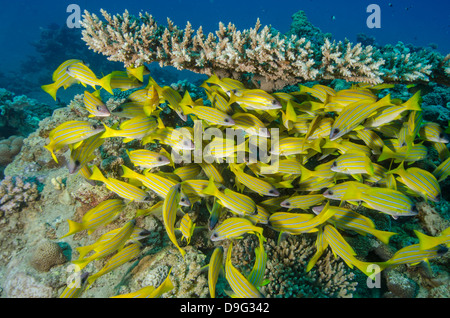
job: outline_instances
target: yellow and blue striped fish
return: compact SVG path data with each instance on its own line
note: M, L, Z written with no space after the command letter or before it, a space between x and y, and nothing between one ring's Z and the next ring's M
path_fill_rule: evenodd
M122 165L123 172L122 177L127 178L135 179L141 181L144 186L154 192L159 196L164 199L166 198L171 188L178 183L168 178L165 178L154 173L144 172L144 175L138 173L127 167ZM180 200L179 204L185 206L190 206L190 202L188 197L183 193L181 193Z
M295 195L285 200L280 203L280 206L283 207L291 209L307 209L313 206L321 204L325 199L326 199L324 195L320 194L311 194L307 195Z
M309 260L306 268L306 272L309 272L314 266L323 254L327 248L328 247L328 243L324 238L323 232L323 227L319 227L318 230L315 243L316 252L315 253Z
M203 190L203 194L213 196L218 199L221 205L237 215L257 214L257 208L255 202L249 197L243 194L238 193L230 189L226 188L222 191L218 189L213 179L211 178L207 187Z
M191 163L177 168L173 171L182 181L185 181L194 179L198 176L202 169L200 165L195 163Z
M94 93L90 93L89 91L85 91L83 100L86 110L90 113L89 117L108 117L112 114L111 113L107 107L103 102L100 97L98 93L98 91Z
M153 286L146 286L135 292L120 295L111 297L112 298L157 298L161 297L161 295L170 291L174 288L173 284L170 278L170 274L172 270L172 268L170 268L169 272L166 278L161 285L156 288Z
M224 251L222 246L217 246L214 250L211 256L210 261L208 267L208 283L210 295L211 298L215 298L215 292L217 280L220 273L223 268L223 255Z
M52 130L49 135L50 143L43 147L49 150L54 160L58 163L58 161L54 152L68 145L73 144L77 144L86 139L103 131L104 129L99 125L95 125L88 121L67 121ZM75 145L75 149L77 145Z
M177 241L175 234L175 224L181 193L181 184L178 183L171 187L164 201L163 208L163 222L167 233L170 240L177 248L180 252L183 258L185 257L186 251L180 247Z
M87 229L89 235L96 229L101 226L105 225L111 222L125 207L125 205L122 200L118 199L110 199L100 203L95 207L91 209L83 215L82 220L80 223L68 220L69 228L69 232L60 238L61 239Z
M433 142L448 143L449 143L450 139L449 137L444 131L438 123L431 122L427 122L421 126L419 132L420 137L424 140Z
M364 236L367 234L371 234L377 238L385 244L388 244L390 237L398 233L376 230L375 225L372 220L354 211L345 208L333 206L328 208L335 210L335 214L329 219L329 222L339 229L350 230L354 231ZM314 213L319 214L325 206L320 206L312 208Z
M127 67L126 69L126 73L130 76L132 76L136 78L141 82L145 81L144 80L144 75L146 75L150 74L150 70L144 65L140 65L142 66L134 67Z
M390 267L394 267L402 264L406 264L415 265L420 263L424 261L427 262L431 259L442 256L448 252L448 247L443 245L438 245L433 247L429 249L421 249L419 244L414 244L405 247L397 251L390 259L382 264L386 265Z
M106 90L106 91L112 95L114 94L111 87L110 82L113 74L109 74L100 79L98 79L94 73L89 67L82 63L75 63L70 65L66 69L67 74L73 78L81 82L84 86L89 85L95 89L98 85L99 86Z
M270 215L270 213L267 209L260 205L256 205L257 207L257 214L251 215L246 215L245 218L248 219L254 223L252 224L268 224Z
M377 96L373 92L368 89L355 89L345 89L337 91L334 95L328 94L328 99L324 100L327 108L330 108L330 106L339 107L342 109L344 109L359 101L366 100L372 103L376 102Z
M395 169L388 172L393 173L399 176L397 179L404 184L410 189L414 192L420 195L426 199L430 199L434 202L438 202L440 200L440 196L441 192L439 183L435 176L431 173L427 171L420 168L414 167L409 168L405 170L403 163L402 163Z
M179 92L169 86L162 87L158 92L161 100L165 100L166 101L168 106L175 111L182 121L186 122L187 120L187 116L188 115L184 114L183 110L180 105L182 98Z
M435 169L432 173L438 180L438 182L440 182L446 179L450 174L450 157L449 157L444 161L437 167Z
M262 236L263 228L255 226L251 221L244 218L238 217L230 217L225 220L217 226L211 235L210 239L213 241L218 241L228 239L234 239L242 237L244 234L249 233L260 235Z
M92 180L103 182L106 186L106 188L115 193L121 197L132 201L141 202L147 202L152 199L149 194L145 191L141 189L126 182L122 181L112 178L106 178L102 173L97 166L94 166L92 174L90 178Z
M228 95L232 92L237 95L240 91L242 91L246 89L243 83L240 82L236 80L229 78L224 78L220 79L214 74L208 78L201 86L203 87L208 86L205 84L211 84L219 86L222 91Z
M233 242L231 242L228 248L227 255L225 263L225 269L226 279L233 291L233 297L246 298L262 298L263 296L259 290L249 282L247 278L246 278L232 265L231 258L232 252Z
M114 109L112 110L112 114L115 116L129 118L140 117L144 117L147 115L142 104L137 102L130 101L122 104L118 106Z
M390 105L390 99L388 95L386 97L375 102L369 99L365 99L359 100L350 104L342 110L337 117L334 122L330 132L329 139L332 141L337 139L343 136L354 129L364 121L377 110L382 107Z
M67 286L64 290L60 295L59 298L79 298L85 289L86 288L87 278L89 277L89 273L88 272L84 272L79 276L79 280L75 280L69 284Z
M100 134L96 134L86 139L76 148L71 147L70 158L68 164L68 169L70 174L73 174L77 172L89 162L95 159L94 151L98 148L104 143L104 139L100 138Z
M222 94L217 91L212 90L209 93L207 89L206 94L208 95L208 99L210 100L213 107L223 112L224 113L231 114L233 111L232 107L228 104L228 99L222 95Z
M136 166L143 168L147 168L149 169L162 166L167 165L171 163L170 159L164 155L160 153L144 149L140 149L131 151L126 150L131 162Z
M137 220L133 219L120 228L116 233L100 244L95 247L95 253L86 258L81 258L72 262L73 264L77 265L78 269L81 270L92 261L94 260L103 258L116 251L117 250L121 250L133 232L135 228L136 221Z
M143 84L144 83L137 78L135 77L130 77L128 73L125 71L113 71L111 74L110 85L112 89L119 89L123 91L131 89L140 88Z
M382 153L380 155L377 160L378 162L383 161L389 159L394 159L395 164L396 163L404 161L409 162L415 162L423 159L427 157L428 153L427 147L421 144L413 144L409 146L407 145L400 147L396 144L391 144L389 140L384 141L385 144L382 149Z
M103 133L102 138L122 137L125 138L122 142L126 143L136 139L141 139L155 131L158 126L158 121L154 116L146 117L135 117L127 120L121 123L118 130L109 127L105 124L103 124L105 128L105 132Z
M374 168L372 163L370 159L364 153L352 152L348 152L343 154L336 158L330 167L332 171L351 175L355 177L355 174L363 174L374 175Z
M259 118L252 114L239 112L232 115L232 119L234 120L234 129L241 129L245 131L248 135L254 135L264 137L270 137L269 131L264 124Z
M253 267L251 271L248 275L247 278L250 284L258 288L270 282L268 279L264 281L264 276L266 268L267 260L267 254L264 249L263 243L263 239L259 236L259 247L255 248L255 262Z
M208 178L208 179L213 178L215 182L222 183L224 183L224 180L221 174L217 168L215 164L202 162L203 163L199 163L200 166L205 174Z
M193 135L186 126L181 129L176 129L169 127L160 128L146 136L142 140L142 144L144 145L154 140L158 140L161 143L169 146L175 149L194 150Z
M231 93L229 104L235 102L245 109L268 110L277 109L281 109L282 107L281 103L274 97L268 93L263 90L259 89L248 89L241 92L238 96L233 93Z
M53 97L56 102L56 97L57 91L60 87L64 87L64 90L79 81L75 79L68 74L67 74L66 70L70 65L79 63L83 63L82 60L75 59L71 59L61 63L58 67L53 73L52 77L53 83L40 86L43 90Z
M348 181L340 183L328 188L323 194L324 197L329 199L336 200L343 200L344 196L346 195L347 191L353 191L354 187L358 191L362 191L366 189L370 188L370 186L360 182L354 181ZM347 197L347 201L355 201L348 197ZM357 202L360 199L356 199Z
M186 240L186 244L189 245L190 243L191 238L194 232L195 226L195 222L194 224L188 213L186 213L183 217L180 222L180 230L182 234L184 239Z
M244 172L242 165L239 165L230 163L229 165L236 177L236 183L239 183L251 190L261 195L272 196L279 196L279 192L273 185L268 182L256 177L254 177Z
M305 233L317 232L317 227L322 224L334 215L335 211L327 206L326 206L319 215L315 216L308 214L295 213L283 212L276 212L272 214L269 218L269 223L272 228L277 231L287 233L293 235L297 235Z
M104 265L102 269L88 278L88 284L87 289L91 285L100 277L110 272L124 264L132 260L137 257L140 253L142 249L142 244L138 243L133 243L128 245L119 251L109 259L107 263Z
M312 88L303 85L299 85L299 93L302 94L307 93L314 97L318 99L322 102L326 102L329 98L328 96L335 96L337 92L333 89L329 87L324 85L317 84L310 87Z
M369 276L374 275L373 271L369 271L369 265L374 264L380 265L379 266L380 271L387 267L382 263L369 262L365 262L358 260L355 256L356 254L353 249L345 240L339 232L334 226L330 225L325 225L324 230L324 240L326 240L333 252L335 256L339 255L349 267L352 268L355 266L359 269L365 274Z

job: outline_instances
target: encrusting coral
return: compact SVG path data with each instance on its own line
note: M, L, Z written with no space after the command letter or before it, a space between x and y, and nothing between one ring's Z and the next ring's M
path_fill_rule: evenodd
M201 25L196 31L188 21L185 29L179 29L169 18L167 27L159 25L149 13L140 13L138 18L125 11L123 15L111 15L104 10L100 10L106 21L101 21L95 14L85 11L82 31L83 39L91 50L107 55L109 60L123 62L126 67L137 67L146 63L157 62L162 66L170 66L208 75L216 74L220 77L229 77L240 80L250 80L256 86L266 90L280 89L284 86L301 82L325 79L344 79L348 81L365 82L374 84L383 82L428 81L432 79L448 85L450 81L448 59L435 52L432 56L421 52L406 52L400 42L393 51L391 47L379 49L369 45L364 47L360 42L354 45L348 41L342 42L330 41L326 36L312 39L302 34L295 34L295 27L286 36L268 26L262 26L258 19L254 28L239 31L233 23L226 25L219 22L219 29L214 33L204 34ZM302 23L306 19L295 18Z

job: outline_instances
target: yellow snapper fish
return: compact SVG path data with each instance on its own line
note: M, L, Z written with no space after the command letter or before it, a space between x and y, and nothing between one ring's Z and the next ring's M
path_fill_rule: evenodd
M438 123L430 122L426 122L420 127L419 134L422 139L427 141L445 143L449 143L450 140L449 137L444 131Z
M231 104L235 102L239 104L242 108L250 110L250 109L257 110L266 110L264 111L275 109L281 109L282 107L281 103L274 97L268 93L263 90L259 89L250 89L242 91L238 96L232 92L230 97L229 104Z
M356 176L359 174L363 174L374 175L374 168L372 163L370 159L366 155L362 153L352 152L348 152L341 155L335 159L330 168L333 171L351 175L359 181L362 179Z
M122 137L124 138L123 142L126 143L132 141L136 139L141 139L153 132L158 128L158 122L155 116L135 117L127 120L121 123L118 130L109 127L105 124L103 124L105 128L105 132L103 133L102 138Z
M213 107L206 106L200 105L192 100L187 90L185 94L179 104L184 114L188 115L192 114L201 119L206 121L209 124L224 126L233 126L235 123L231 116Z
M348 181L340 183L328 188L324 193L323 191L323 196L326 198L334 200L343 200L344 196L346 195L347 191L353 191L354 188L358 191L362 191L370 188L370 186L360 182L354 181ZM347 201L353 201L351 198L347 197ZM358 199L355 200L358 201Z
M211 178L207 187L203 189L203 194L213 196L218 199L221 205L237 215L257 214L257 208L255 202L249 197L245 195L236 192L230 189L226 188L221 191L216 185L213 179Z
M254 224L268 224L269 222L270 212L262 206L261 205L257 205L257 214L251 215L246 215L245 218L250 220Z
M162 209L164 201L160 201L156 203L151 207L146 209L138 209L136 212L136 218L140 216L155 215L162 215Z
M139 117L143 117L147 116L146 111L145 113L144 107L141 103L137 102L129 101L131 102L126 102L120 105L113 109L111 113L115 116L129 118Z
M409 168L405 170L403 162L398 167L388 172L389 173L397 174L399 177L396 179L398 180L406 185L410 189L414 192L420 195L427 200L428 198L434 202L439 202L441 193L440 188L438 181L435 176L431 173L427 171L420 168L414 167Z
M144 80L144 76L150 74L150 70L144 65L140 65L142 66L134 67L127 67L126 69L126 73L129 75L131 75L138 79L141 82L145 81Z
M169 86L162 87L158 92L161 100L165 100L170 108L174 110L182 121L186 122L187 120L187 116L188 115L184 114L183 110L180 105L182 98L179 92Z
M192 133L187 129L180 130L169 127L159 128L155 131L146 136L142 140L142 144L145 145L150 142L153 142L153 140L157 140L161 143L165 145L169 146L175 149L194 150L194 145L193 140Z
M233 243L232 240L229 246L225 262L225 269L226 279L233 291L233 295L229 295L234 298L262 298L263 296L259 290L249 282L247 278L243 275L232 265L231 259Z
M216 284L220 273L223 268L223 258L224 250L222 246L217 246L214 250L211 256L210 261L208 267L208 284L210 295L211 298L215 298L215 296Z
M220 224L215 228L210 237L211 241L218 241L228 239L232 240L233 239L241 238L244 234L248 233L255 234L262 236L263 234L263 228L255 226L251 221L244 218L238 217L231 217L226 219Z
M142 249L142 244L138 243L133 243L128 245L123 248L109 259L107 263L102 267L102 269L88 278L88 284L87 289L91 285L100 277L110 272L124 264L138 257Z
M221 174L217 168L216 165L203 162L201 163L199 163L199 165L207 177L209 180L209 178L213 178L215 182L222 183L224 182L224 180Z
M208 210L210 214L208 221L208 228L211 232L217 224L221 215L223 211L223 207L215 197L212 206L210 206L207 201L206 205Z
M268 279L264 280L265 269L266 271L267 258L267 254L264 249L263 243L263 239L259 236L259 247L255 248L255 262L250 273L248 274L247 279L249 283L257 288L266 285L271 281Z
M224 78L220 79L217 75L214 74L208 78L201 86L205 88L206 84L211 84L219 86L222 91L228 95L229 95L233 92L234 94L238 94L242 91L246 89L243 83L240 82L236 80L229 78Z
M135 292L120 295L111 297L112 298L160 298L163 294L168 292L172 290L174 287L172 282L170 278L170 274L172 270L172 268L170 268L169 272L165 280L156 288L153 286L147 286Z
M106 178L97 166L94 166L92 174L90 178L92 180L99 181L105 184L106 188L123 198L131 201L142 202L147 202L151 200L151 196L145 191L141 189L126 182L122 181L112 178Z
M400 147L394 143L393 147L386 145L390 142L387 140L385 140L385 144L382 149L382 153L380 155L377 160L378 162L383 161L389 159L394 159L395 164L396 163L404 161L409 162L415 162L423 159L427 157L428 152L427 147L421 144L413 144L409 146L407 145Z
M103 243L95 247L95 253L91 255L86 258L81 258L72 262L73 264L77 265L78 270L82 269L86 266L92 261L97 259L101 259L118 250L120 251L130 237L133 232L135 227L136 222L135 218L125 224L123 227L118 230L116 234L111 237Z
M395 267L399 265L405 264L412 265L416 265L422 262L428 263L429 260L435 258L442 256L448 252L448 247L443 245L438 245L428 249L421 249L419 244L414 244L405 247L397 251L390 259L383 263L383 266Z
M385 244L388 244L390 237L398 233L376 230L375 225L372 220L354 211L340 207L333 206L329 209L333 209L335 213L327 222L328 222L338 228L341 229L354 231L364 236L370 234L374 236L378 239ZM325 206L312 207L312 211L317 214L321 212Z
M381 271L387 267L385 263L365 262L358 260L355 256L356 254L352 247L348 244L339 232L334 226L327 224L324 228L324 238L332 250L332 251L335 256L340 256L345 263L351 268L356 267L360 270L365 274L370 277L375 273L369 270L369 265L376 264L380 268L374 268L377 270L379 269Z
M312 194L308 195L295 195L285 200L280 203L280 206L283 207L291 209L307 209L311 207L312 206L321 204L326 198L324 195L320 194Z
M329 100L329 96L335 96L337 92L333 89L329 87L324 85L317 84L310 87L308 87L304 85L299 85L299 94L309 94L324 103Z
M192 236L196 227L196 226L195 222L194 224L188 213L186 213L183 217L180 222L180 226L179 230L181 231L183 237L186 241L186 244L189 245Z
M243 171L243 166L241 166L246 164L245 163L239 165L230 163L229 165L236 177L236 183L241 184L251 190L261 195L272 196L279 196L280 194L278 190L274 186L268 182L256 177L252 176L248 174Z
M259 118L252 114L248 113L243 113L239 112L234 114L231 116L234 121L234 129L240 129L244 130L247 134L259 136L264 137L270 137L269 131L264 124Z
M440 235L436 237L426 235L416 230L414 230L415 233L419 240L419 245L421 250L427 250L439 245L444 245L448 247L450 246L450 227L447 227L446 229L442 231Z
M344 195L343 199L360 200L364 202L363 205L367 207L391 215L395 220L400 216L414 216L418 214L418 211L413 201L406 195L399 191L393 189L373 187L359 191L354 187L354 190L350 190ZM348 188L351 189L352 185Z
M446 179L450 173L450 155L448 158L443 161L440 165L436 167L432 173L438 180L438 182L440 182Z
M56 97L57 91L61 86L65 89L78 82L78 81L66 73L66 68L73 64L82 63L82 60L75 59L71 59L61 63L58 67L53 73L52 77L53 83L46 85L40 86L43 90L53 97L56 102Z
M139 149L131 151L126 150L131 162L136 166L143 168L147 168L149 169L162 166L167 165L171 163L170 159L161 152L160 153L152 151L145 149Z
M84 272L79 276L79 280L77 279L68 284L64 291L60 294L59 298L79 298L83 292L86 288L87 278L89 277L89 273L88 272Z
M233 111L232 107L228 104L228 99L218 91L213 89L211 91L207 90L206 91L208 98L211 102L211 105L215 108L223 112L224 113L231 114Z
M100 134L96 134L84 140L77 148L72 148L73 144L69 145L69 148L71 148L70 158L68 164L67 163L68 169L70 174L73 174L77 172L82 168L89 162L95 159L94 151L98 148L104 143L104 139L100 138Z
M83 215L82 220L80 223L71 220L67 220L69 225L69 232L60 238L61 239L87 229L89 235L95 230L101 226L105 225L111 222L125 207L125 205L122 200L118 199L110 199L100 203L95 207L91 209Z
M310 214L306 214L283 212L276 212L270 215L269 219L269 223L271 227L275 230L279 232L286 233L293 235L297 235L305 233L317 232L317 227L321 225L331 217L333 216L335 212L333 208L329 208L329 202L319 215L315 216Z
M85 91L84 94L83 100L86 110L90 113L89 117L108 117L112 114L111 113L107 107L103 102L100 97L98 91L91 93L89 91Z
M127 167L122 165L123 172L122 177L126 178L139 180L145 187L151 190L157 194L164 199L166 198L171 188L178 183L168 178L165 178L156 174L148 172L144 172L144 175L138 173ZM181 191L179 204L185 206L190 206L191 204L189 198Z
M362 99L352 103L345 107L339 114L335 120L331 129L329 137L331 141L335 140L343 136L354 129L380 108L391 105L390 100L390 96L388 95L376 102L369 99Z
M112 89L119 89L123 91L131 89L140 88L143 84L144 83L135 77L130 77L128 73L124 71L113 71L111 74L110 85Z
M112 95L114 94L111 87L110 82L113 74L109 74L102 78L98 79L91 69L83 63L76 63L70 65L66 68L66 72L68 75L82 83L84 86L88 85L93 87L94 89L99 86L106 90L106 91Z
M329 109L330 106L337 106L341 108L345 108L356 102L363 100L367 100L373 103L376 102L377 98L373 92L368 89L355 88L346 89L340 90L334 93L334 95L328 94L327 99L323 101Z
M174 172L182 181L191 180L197 177L202 170L201 166L199 164L193 163L189 163L191 164L184 165L175 169Z
M163 222L167 233L172 243L177 247L181 254L184 259L186 251L180 247L177 241L175 234L175 227L174 227L181 194L181 184L178 183L170 188L168 194L164 200L163 209Z
M59 163L54 152L59 150L68 145L73 144L78 144L73 148L75 148L84 140L105 130L100 126L87 121L67 121L60 125L55 128L50 132L49 137L50 143L43 147L50 151L51 154L56 163Z

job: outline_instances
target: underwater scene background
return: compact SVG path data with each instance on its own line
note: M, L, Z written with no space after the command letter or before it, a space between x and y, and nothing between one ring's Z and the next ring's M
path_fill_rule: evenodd
M450 159L449 144L450 96L450 4L446 1L258 1L35 1L4 2L0 14L0 177L0 298L115 297L209 298L251 297L286 298L448 298L450 294L449 258L450 234ZM236 134L227 145L227 128ZM211 131L215 138L204 138ZM198 150L203 157L196 161Z

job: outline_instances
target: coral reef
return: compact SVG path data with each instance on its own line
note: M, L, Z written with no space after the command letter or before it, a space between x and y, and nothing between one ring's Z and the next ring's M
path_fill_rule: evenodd
M32 267L39 271L46 272L50 270L54 266L64 264L67 260L63 252L63 250L58 243L46 240L38 244L32 254L30 258L30 263Z
M83 22L83 39L91 50L104 54L109 60L123 62L126 67L137 66L156 61L163 66L171 65L178 69L185 69L208 75L216 74L220 77L229 77L240 80L250 79L253 84L266 90L280 89L285 86L299 82L339 78L350 81L375 83L386 82L425 81L434 80L448 85L450 78L448 74L448 59L435 52L409 52L402 43L380 49L370 46L332 41L326 36L320 33L311 38L314 28L304 33L305 17L301 13L293 16L294 21L300 27L294 26L286 36L267 26L262 27L258 19L254 28L240 31L230 22L227 26L221 22L217 31L206 36L201 27L194 31L189 21L185 29L179 29L169 18L167 27L159 26L149 13L140 13L138 17L131 16L127 11L122 15L112 15L101 9L104 21L100 20L95 14L85 11Z
M20 212L23 207L27 204L36 201L39 197L38 182L33 180L29 181L20 177L15 177L7 176L0 184L0 211L2 211L2 217L5 216L10 219L10 215L16 212Z

